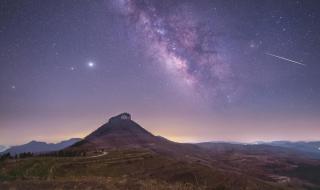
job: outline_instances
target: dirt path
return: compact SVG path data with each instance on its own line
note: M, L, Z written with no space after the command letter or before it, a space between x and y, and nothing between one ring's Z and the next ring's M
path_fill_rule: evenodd
M107 155L109 153L107 152L102 152L102 154L88 157L89 158L95 158Z

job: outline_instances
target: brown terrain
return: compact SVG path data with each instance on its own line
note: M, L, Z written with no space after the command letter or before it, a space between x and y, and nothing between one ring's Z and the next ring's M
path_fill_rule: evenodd
M211 143L189 144L172 142L162 137L155 136L133 121L128 113L124 113L112 118L105 124L79 142L61 151L26 158L8 159L0 161L0 189L126 189L149 189L153 190L164 189L181 190L188 189L235 190L315 190L320 189L320 160L309 155L305 155L293 150L267 145L247 145L224 143Z

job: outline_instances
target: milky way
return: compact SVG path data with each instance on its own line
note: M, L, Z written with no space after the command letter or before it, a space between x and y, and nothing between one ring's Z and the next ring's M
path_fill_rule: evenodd
M86 0L69 1L63 0L45 1L37 0L1 0L0 8L0 144L9 144L25 143L31 140L58 141L73 137L82 137L95 129L110 117L122 112L130 112L135 119L154 134L188 141L194 139L243 141L296 139L301 140L319 139L320 87L320 56L320 8L319 0L258 0Z
M230 101L232 97L236 92L233 73L230 64L226 63L220 55L217 43L217 36L214 31L210 28L210 24L199 20L199 13L191 6L185 3L177 3L173 8L160 6L154 1L143 1L121 0L116 3L119 11L128 19L128 22L134 26L137 32L134 34L139 36L139 40L143 41L145 45L146 51L150 56L156 59L159 64L163 67L178 80L199 94L201 97L212 100L218 98L221 100Z

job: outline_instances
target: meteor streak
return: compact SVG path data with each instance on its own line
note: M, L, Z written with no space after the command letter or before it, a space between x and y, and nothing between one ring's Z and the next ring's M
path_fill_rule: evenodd
M306 66L306 64L292 60L287 58L276 55L269 53L264 53L267 55L281 59L287 61L298 64L304 66Z

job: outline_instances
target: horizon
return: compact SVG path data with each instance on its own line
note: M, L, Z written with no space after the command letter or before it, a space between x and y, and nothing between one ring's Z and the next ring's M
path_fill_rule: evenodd
M133 120L152 133L179 142L228 141L247 143L251 142L284 140L293 141L320 141L320 74L320 44L320 19L317 1L254 1L248 0L241 2L234 0L227 1L193 0L176 1L166 0L145 0L141 1L125 0L67 1L63 0L47 1L32 0L28 1L12 1L0 1L0 141L0 145L19 144L33 140L55 142L73 137L83 137L97 128L116 113L127 111L133 114Z
M191 137L170 137L164 136L160 134L154 134L152 131L151 133L156 136L160 136L172 141L180 143L190 143L192 144L209 142L216 143L220 143L241 144L248 144L252 145L256 144L283 141L296 143L294 142L312 142L319 141L319 139L303 140L296 139L298 140L280 139L260 140L259 139L251 141L240 141L228 140L218 139L220 140L214 139L209 139L197 140ZM90 132L81 136L76 136L61 138L49 141L45 139L33 139L27 140L17 144L0 144L1 145L6 147L7 148L20 145L27 144L33 141L39 142L43 142L49 144L54 144L59 143L63 141L67 141L76 138L84 139L84 138L95 130L97 129L105 123L101 124L97 128ZM119 114L115 114L112 116L110 116L110 118L115 116ZM192 139L194 140L189 140Z

